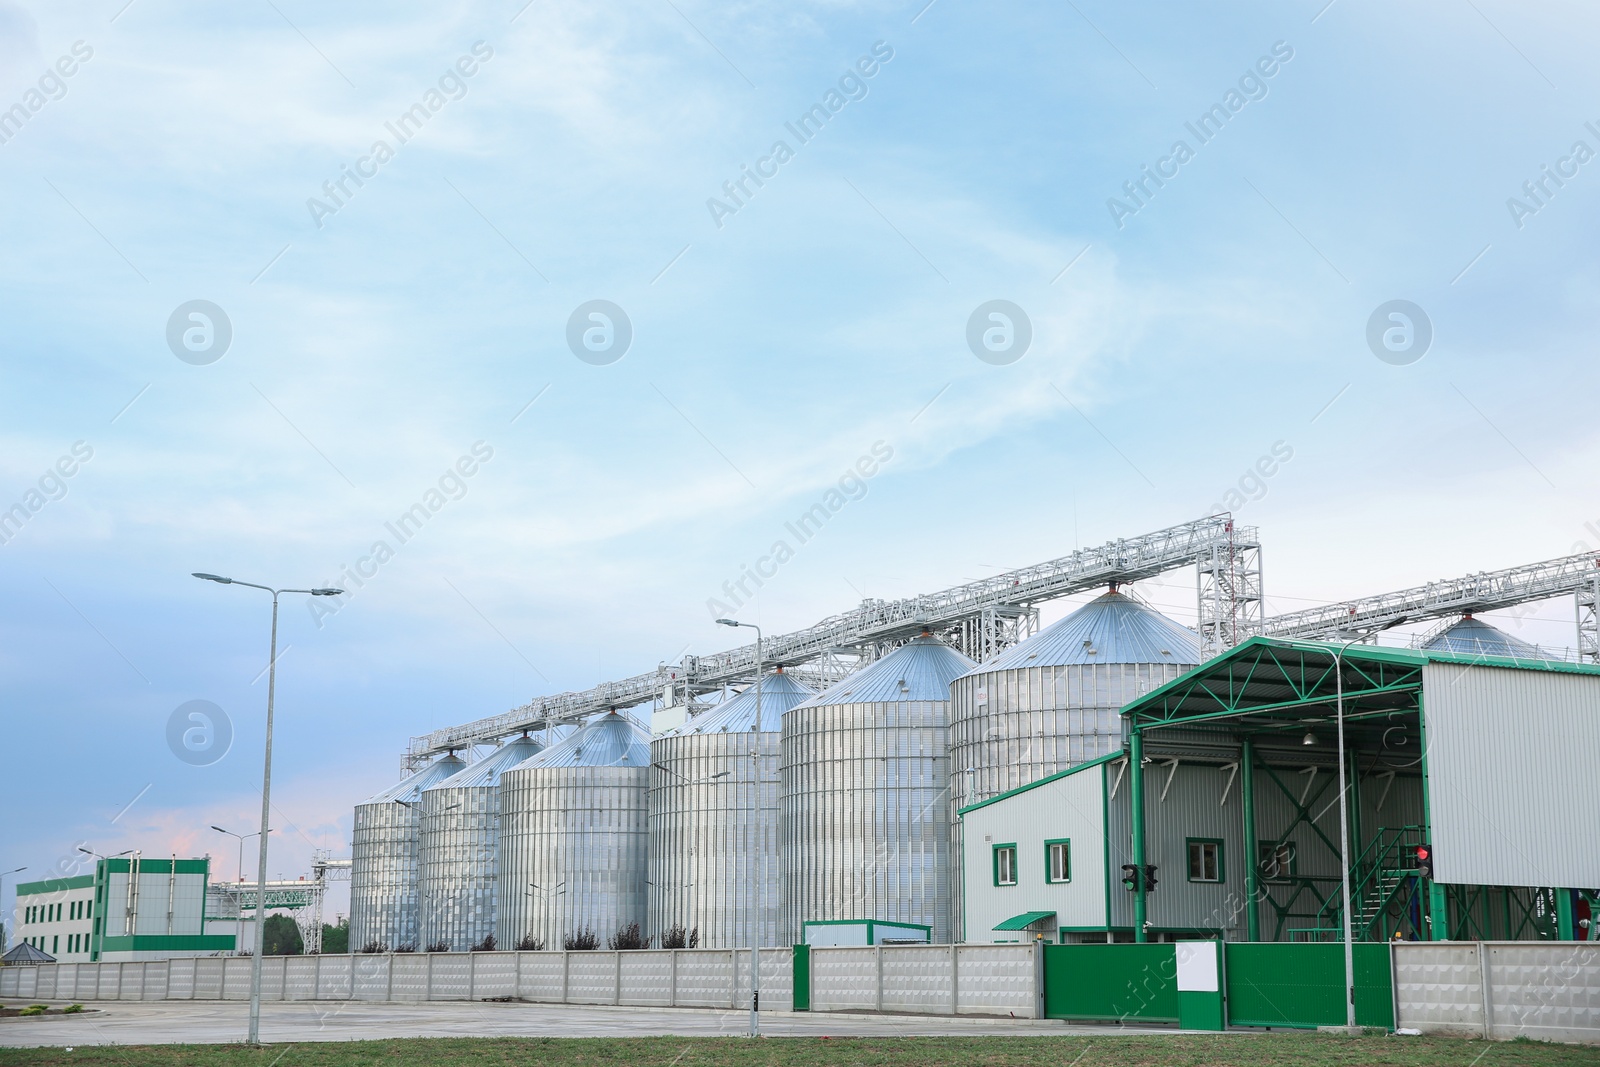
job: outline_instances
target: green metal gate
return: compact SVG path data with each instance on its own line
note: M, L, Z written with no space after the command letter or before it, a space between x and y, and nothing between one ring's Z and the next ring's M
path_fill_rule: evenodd
M1344 957L1342 943L1230 943L1225 946L1225 971L1228 1023L1234 1025L1305 1028L1346 1024ZM1388 944L1354 944L1355 1012L1358 1025L1394 1029L1391 948Z
M1045 1017L1084 1020L1122 1020L1132 1022L1178 1022L1180 1015L1173 944L1044 945Z

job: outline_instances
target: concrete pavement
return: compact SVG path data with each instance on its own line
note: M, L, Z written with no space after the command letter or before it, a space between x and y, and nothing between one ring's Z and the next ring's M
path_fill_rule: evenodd
M748 1030L748 1011L465 1002L385 1003L339 1001L262 1004L261 1038L268 1043L362 1040L405 1037L574 1037L741 1036ZM0 1019L0 1047L180 1043L207 1044L241 1042L247 1031L248 1003L235 1001L86 1002L102 1012L77 1016ZM1105 1026L1072 1026L1058 1021L964 1017L781 1012L762 1015L761 1031L766 1036L817 1037L1118 1034L1165 1032Z

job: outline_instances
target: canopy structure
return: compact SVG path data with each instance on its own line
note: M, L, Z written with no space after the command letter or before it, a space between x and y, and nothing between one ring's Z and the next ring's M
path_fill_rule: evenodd
M1007 919L992 928L997 931L1021 931L1042 920L1053 918L1058 914L1054 911L1032 911L1020 914Z
M0 963L7 966L48 964L57 962L55 957L25 942L20 942L0 959Z
M1411 907L1424 936L1448 940L1453 925L1470 934L1477 914L1500 922L1500 908L1522 907L1529 923L1556 937L1573 905L1570 887L1586 887L1600 877L1600 834L1581 813L1600 809L1600 791L1580 754L1600 743L1600 666L1551 659L1254 637L1125 706L1133 854L1141 868L1145 861L1145 779L1155 773L1158 793L1167 767L1188 759L1236 760L1244 801L1244 841L1256 842L1251 779L1262 771L1286 793L1302 827L1348 790L1353 805L1362 774L1421 776L1420 819L1370 838L1353 824L1344 844L1310 829L1351 870L1354 937L1384 938L1382 912ZM1287 789L1268 759L1278 766L1320 763L1349 784L1315 794ZM1246 862L1246 913L1252 940L1257 939L1262 876L1257 863ZM1337 894L1324 894L1321 928L1302 933L1342 937ZM1136 938L1144 939L1147 888L1134 878ZM1430 863L1419 861L1416 848L1427 843Z

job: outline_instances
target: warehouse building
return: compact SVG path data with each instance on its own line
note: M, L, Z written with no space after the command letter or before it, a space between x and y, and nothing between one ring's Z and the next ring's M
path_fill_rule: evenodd
M62 962L155 960L234 951L235 936L208 932L206 911L210 859L146 859L136 854L125 858L98 858L92 875L48 879L17 885L18 939Z
M1445 651L1287 641L1256 637L1131 703L1122 712L1123 750L962 808L963 935L967 941L1136 941L1208 937L1246 941L1337 940L1343 927L1340 828L1346 827L1355 940L1568 939L1591 936L1592 887L1600 885L1600 788L1593 772L1593 753L1600 750L1600 666ZM1346 791L1342 821L1338 708L1342 703Z

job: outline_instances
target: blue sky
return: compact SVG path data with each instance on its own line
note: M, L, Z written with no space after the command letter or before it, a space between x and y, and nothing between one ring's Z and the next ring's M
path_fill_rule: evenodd
M18 4L0 1L0 106L27 112L0 147L1 508L52 495L0 549L6 754L0 865L42 871L75 849L215 852L231 872L233 844L206 828L250 824L258 801L267 611L264 595L193 581L196 569L292 587L336 582L381 539L395 551L333 617L284 604L275 782L281 832L269 873L300 874L313 846L346 850L351 804L392 782L408 736L728 645L705 604L879 441L893 456L740 615L784 631L874 597L906 596L1204 515L1275 444L1293 453L1236 514L1261 529L1274 611L1600 547L1594 337L1600 160L1569 162L1577 140L1598 151L1594 13L1581 5L1311 3L1196 5L885 3L719 5L690 2L318 5L282 0L217 9L147 0ZM167 750L168 716L195 698L222 706L236 732L227 757L195 768ZM1367 347L1368 316L1396 298L1421 306L1435 335L1420 361L1392 366ZM1000 298L1025 310L1034 338L1016 363L980 362L965 342L972 310ZM621 360L597 367L567 348L568 316L602 298L625 309L634 337ZM223 308L233 336L222 358L196 366L167 347L168 318L193 299ZM491 453L404 545L386 531L476 447ZM1120 226L1107 202L1181 140L1193 155ZM792 154L735 213L716 218L706 202L783 140ZM805 144L786 129L877 49L876 70ZM1569 601L1501 622L1532 641L1573 644ZM1179 572L1138 592L1192 620L1192 577ZM1519 219L1507 205L1545 166L1576 171ZM1203 144L1186 128L1242 84L1250 98ZM358 164L370 174L330 215L307 204ZM439 106L403 145L387 128L433 89ZM381 138L394 158L361 164Z

